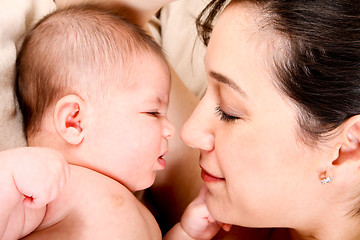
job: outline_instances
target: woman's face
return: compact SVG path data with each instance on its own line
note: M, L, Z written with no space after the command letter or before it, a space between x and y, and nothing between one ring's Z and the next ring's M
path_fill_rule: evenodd
M319 178L319 163L325 156L325 152L304 143L301 138L294 104L276 88L269 65L273 40L277 38L273 32L260 32L257 23L257 10L249 5L231 4L219 18L214 28L208 48L205 61L208 80L208 86L206 94L182 130L182 138L189 145L200 149L201 155L199 163L202 170L202 177L209 190L206 198L206 202L212 215L218 220L227 223L254 227L295 226L292 220L294 215L315 214L317 210L304 212L304 208L308 210L321 208L312 200L317 198L316 194L321 186Z

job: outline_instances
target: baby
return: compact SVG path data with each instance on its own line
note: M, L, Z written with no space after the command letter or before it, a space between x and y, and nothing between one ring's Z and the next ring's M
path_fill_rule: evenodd
M1 161L4 170L0 177L2 185L0 232L2 239L93 239L161 239L161 233L153 216L134 196L132 192L147 188L153 184L156 172L165 168L164 156L168 150L168 141L176 132L166 116L170 87L170 73L161 49L152 39L136 26L126 21L113 11L93 5L83 5L59 10L43 18L26 37L18 61L17 93L23 114L28 143L33 148L23 148L24 156L34 152L43 157L19 157L12 161ZM200 196L190 204L179 223L168 232L164 239L211 239L222 226L210 216L203 199L206 189L202 189ZM11 154L11 150L2 154Z

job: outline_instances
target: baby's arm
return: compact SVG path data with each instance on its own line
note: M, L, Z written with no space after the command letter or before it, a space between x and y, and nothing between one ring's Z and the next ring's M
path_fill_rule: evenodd
M164 237L165 240L173 240L188 239L205 240L212 239L220 229L221 227L228 232L230 229L230 225L218 222L211 216L205 203L205 197L207 190L205 184L201 189L199 194L197 198L189 204L184 213L181 219L181 222L176 224Z
M46 148L36 148L24 147L0 152L0 182L1 186L0 191L0 239L11 239L18 238L27 234L34 230L40 223L45 214L44 208L50 202L56 198L59 192L65 184L69 174L69 166L61 154L54 150ZM38 219L39 223L29 223L25 221L27 217L25 209L28 208L40 210L36 218L31 219Z

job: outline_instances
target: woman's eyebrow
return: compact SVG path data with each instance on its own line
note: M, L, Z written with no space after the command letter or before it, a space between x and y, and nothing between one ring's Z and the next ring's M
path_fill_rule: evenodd
M210 77L219 82L223 83L227 85L239 93L240 93L240 95L247 99L248 99L248 96L242 88L232 80L229 78L219 73L213 72L215 71L210 71L209 76L210 74Z

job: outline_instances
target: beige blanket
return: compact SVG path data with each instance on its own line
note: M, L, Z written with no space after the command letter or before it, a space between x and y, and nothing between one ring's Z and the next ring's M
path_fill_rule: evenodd
M15 65L16 57L22 43L25 32L31 27L33 23L46 14L53 10L55 6L52 0L0 0L0 150L26 145L25 137L24 137L22 125L22 117L18 107L14 92L15 70Z
M161 44L167 55L169 61L181 79L185 84L197 97L201 98L205 92L207 84L204 65L205 47L197 36L197 33L195 23L195 19L210 0L177 0L164 7L161 11L159 19L160 23L160 28Z

